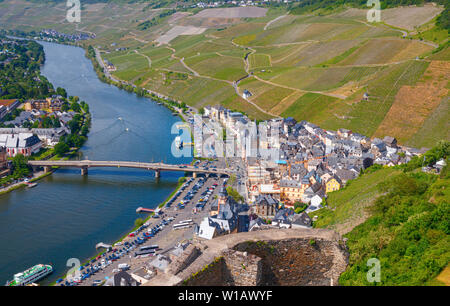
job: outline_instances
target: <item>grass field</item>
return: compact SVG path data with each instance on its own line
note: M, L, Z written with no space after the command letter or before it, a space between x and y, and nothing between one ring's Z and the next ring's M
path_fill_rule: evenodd
M379 192L377 188L378 183L386 180L387 178L399 173L401 171L390 168L386 168L375 172L366 174L350 182L349 186L337 191L329 193L327 200L328 207L322 209L318 211L311 213L310 216L318 216L318 220L314 223L314 227L325 228L329 228L335 230L341 234L349 233L354 227L365 221L369 214L367 210L373 203Z
M306 93L297 100L288 108L282 113L282 116L286 117L290 116L296 119L297 121L306 120L313 122L317 124L321 124L324 119L330 116L329 112L330 106L337 102L338 99L326 96L320 94L310 93Z
M271 60L269 55L263 54L250 54L248 58L250 66L250 70L251 69L266 67L270 67L271 65Z
M392 63L404 60L412 59L432 49L432 47L419 42L402 39L382 38L384 39L377 39L371 40L365 44L355 52L351 56L340 62L341 65L357 65L380 64Z

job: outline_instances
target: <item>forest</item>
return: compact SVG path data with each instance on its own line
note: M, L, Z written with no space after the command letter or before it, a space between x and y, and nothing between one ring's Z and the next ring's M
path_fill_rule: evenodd
M18 99L22 100L34 98L37 99L48 97L53 90L53 86L45 77L40 74L40 65L44 63L45 57L43 47L36 42L25 40L14 40L0 36L0 99Z

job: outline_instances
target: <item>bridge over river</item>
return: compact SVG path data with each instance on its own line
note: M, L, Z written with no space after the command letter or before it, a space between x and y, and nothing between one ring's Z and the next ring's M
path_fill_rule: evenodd
M133 168L143 169L155 171L155 177L159 179L161 171L174 171L191 172L195 178L197 174L210 174L225 175L229 176L233 171L226 169L207 168L203 167L197 167L190 165L177 165L161 163L150 163L126 161L102 161L80 160L59 161L41 160L28 161L28 164L34 168L39 167L43 167L45 172L51 171L52 167L59 167L80 168L82 176L88 174L88 168L96 167Z

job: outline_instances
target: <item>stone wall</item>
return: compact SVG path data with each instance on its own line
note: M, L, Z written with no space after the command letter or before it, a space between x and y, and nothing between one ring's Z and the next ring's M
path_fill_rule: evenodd
M262 269L262 265L261 258L257 256L243 252L232 250L226 250L223 254L224 261L227 268L229 272L229 276L231 277L232 285L239 286L257 286L261 284Z
M179 257L173 256L171 256L172 263L171 264L168 272L174 275L178 274L180 272L190 265L191 263L195 261L195 259L201 255L201 252L199 248L191 244L184 251Z
M321 229L273 229L267 230L239 233L222 236L206 241L199 241L194 245L200 249L200 255L194 259L187 254L183 265L179 264L177 268L170 268L178 274L168 273L162 273L143 285L148 286L191 285L198 286L223 286L238 285L251 286L260 285L264 286L279 285L295 286L304 285L338 285L339 276L346 268L348 261L348 254L339 234L331 230Z
M190 277L182 282L178 285L195 286L257 286L261 284L262 270L262 263L260 257L244 252L235 251L230 249L223 252L221 257L216 258L213 262L205 266Z

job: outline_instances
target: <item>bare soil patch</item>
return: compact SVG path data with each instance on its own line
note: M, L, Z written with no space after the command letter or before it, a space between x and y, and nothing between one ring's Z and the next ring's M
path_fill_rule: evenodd
M431 20L439 14L440 14L443 8L431 4L429 5L425 5L421 7L414 6L402 7L394 8L381 11L381 18L385 23L401 28L409 30L414 30L414 27L426 23Z
M403 86L399 91L392 106L381 124L376 131L374 136L381 137L388 135L395 137L402 143L416 133L423 124L428 116L437 108L443 97L450 93L446 86L450 77L450 62L438 61L432 61L419 82L414 86Z
M444 8L431 4L428 4L423 6L416 6L400 7L382 10L381 13L381 20L387 24L408 30L414 30L414 26L419 26L430 21L439 14ZM351 8L336 15L337 17L348 18L355 18L366 21L367 13L369 9L361 9Z
M175 38L180 35L197 35L202 33L207 29L191 26L174 26L174 27L169 30L169 31L162 35L158 38L155 40L160 44L166 44L168 43Z

